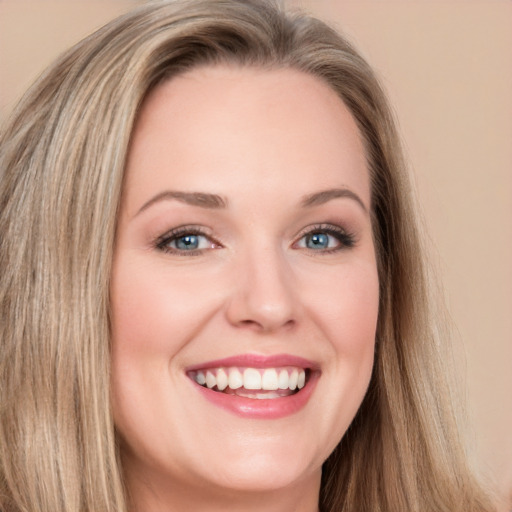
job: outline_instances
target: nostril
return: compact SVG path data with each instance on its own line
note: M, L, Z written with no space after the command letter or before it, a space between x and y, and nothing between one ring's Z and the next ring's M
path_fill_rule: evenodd
M237 279L226 306L227 319L232 325L261 332L275 331L283 328L290 329L297 321L299 317L300 303L290 279L278 275L278 265L267 262L263 270L261 264L251 272L245 272L243 278Z
M257 331L270 332L279 329L284 329L288 330L292 328L295 324L295 320L291 319L284 322L276 321L278 322L265 321L261 321L246 319L238 322L238 327L243 327Z

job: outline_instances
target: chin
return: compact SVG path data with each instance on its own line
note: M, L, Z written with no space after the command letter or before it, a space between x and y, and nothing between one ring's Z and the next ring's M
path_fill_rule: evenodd
M268 455L264 455L250 460L240 461L233 464L225 464L216 472L214 483L219 487L237 492L272 492L295 486L321 469L321 464L319 468L305 467L297 461L290 461L284 462L279 458L274 458ZM211 479L211 473L207 476Z
M320 455L311 436L306 436L302 439L298 439L294 436L284 436L280 434L271 438L256 435L244 437L230 435L232 442L223 444L222 454L217 456L209 455L209 465L207 474L203 474L202 478L208 479L218 486L235 491L261 492L278 490L296 485L305 479L320 471L324 459L328 454Z

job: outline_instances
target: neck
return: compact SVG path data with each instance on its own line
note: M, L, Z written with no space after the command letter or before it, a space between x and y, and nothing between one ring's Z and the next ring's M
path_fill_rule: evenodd
M140 479L127 475L127 484L131 500L129 508L130 512L224 512L228 510L235 510L243 512L318 512L321 470L318 471L291 485L281 489L263 490L235 490L228 487L215 487L190 484L190 482L162 481L146 474L144 479Z

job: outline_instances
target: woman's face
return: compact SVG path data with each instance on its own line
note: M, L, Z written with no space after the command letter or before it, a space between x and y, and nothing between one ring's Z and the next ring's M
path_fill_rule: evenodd
M200 488L203 493L221 489L260 491L296 487L318 489L321 465L341 439L361 403L371 376L378 309L378 279L371 225L369 177L362 144L354 119L336 94L318 79L290 69L274 70L214 66L194 69L157 87L145 101L133 133L118 227L112 285L112 389L115 421L123 442L123 458L128 479L155 489L170 482L172 490Z

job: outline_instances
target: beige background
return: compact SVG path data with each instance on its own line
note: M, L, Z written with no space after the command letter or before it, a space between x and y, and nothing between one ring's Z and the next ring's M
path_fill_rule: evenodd
M472 439L479 467L488 474L512 505L512 58L512 1L445 0L372 1L288 0L293 4L302 5L337 25L354 41L378 71L395 105L423 207L445 283L447 299L466 352L467 384L473 428ZM115 15L125 11L142 0L87 1L83 0L0 0L0 120L6 116L18 97L44 67L61 51Z

